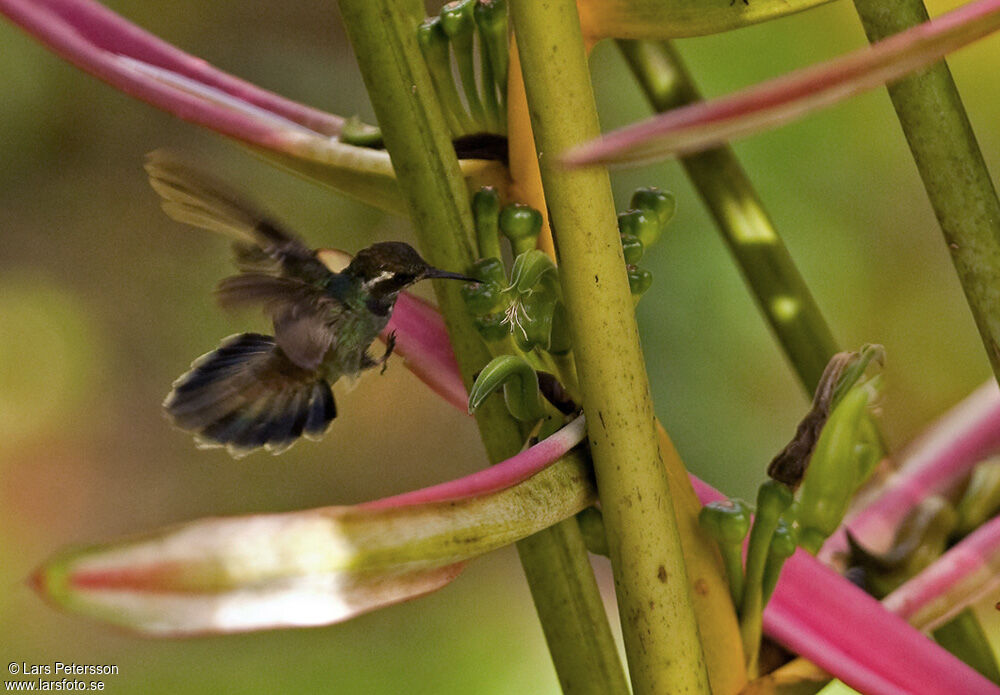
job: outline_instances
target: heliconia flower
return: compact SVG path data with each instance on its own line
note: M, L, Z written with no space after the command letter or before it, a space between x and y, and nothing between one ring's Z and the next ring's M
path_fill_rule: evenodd
M764 613L765 633L862 692L872 694L917 692L926 695L957 693L998 693L994 685L912 627L873 598L801 549L786 562L776 589ZM993 442L1000 443L1000 415L991 420L984 413L1000 409L1000 401L995 386L984 387L931 428L928 438L937 436L934 447L941 451L968 446L972 452L989 450ZM723 500L724 496L692 475L691 480L702 503ZM422 336L431 344L443 344L448 340L443 332L435 336L429 331ZM970 424L966 427L953 427L959 417Z
M63 608L147 634L168 636L322 625L334 623L441 588L457 576L468 559L509 544L552 525L595 503L596 495L587 458L569 451L585 437L582 417L548 439L494 467L449 483L353 507L327 507L307 511L199 520L118 542L69 551L48 561L32 578L37 591Z
M843 526L826 541L819 555L821 560L830 561L836 554L847 550L846 529L850 531L865 546L872 549L887 548L898 526L909 511L927 497L946 493L955 488L970 472L975 465L991 454L1000 451L1000 389L994 380L990 380L937 421L899 455L899 467L880 487L877 492L862 508L848 514Z
M883 606L875 599L800 548L785 564L773 595L764 612L764 630L767 635L826 670L853 688L866 694L913 693L936 695L987 693L997 695L997 687ZM725 497L706 484L691 477L702 503L721 501Z
M0 0L0 12L64 59L126 93L178 117L253 146L285 166L359 200L395 214L406 214L406 205L399 194L388 152L346 144L337 138L345 119L292 101L225 73L178 49L125 20L93 0ZM488 184L504 190L508 174L499 162L462 159L461 166L472 190Z
M775 127L864 91L872 89L933 63L948 53L1000 29L1000 0L978 0L939 17L847 55L752 86L727 96L682 107L616 131L564 153L562 161L571 166L646 162L694 152L746 135Z

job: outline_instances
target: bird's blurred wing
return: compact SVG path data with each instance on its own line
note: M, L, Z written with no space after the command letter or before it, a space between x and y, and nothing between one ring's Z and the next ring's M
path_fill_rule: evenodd
M335 328L347 307L317 285L290 278L273 276L262 273L243 273L222 280L216 294L224 307L237 307L251 305L261 305L274 322L276 343L295 365L308 369L316 369L336 338Z
M145 167L152 187L161 197L163 210L175 220L225 235L234 240L234 253L236 264L241 270L282 275L293 273L298 276L314 281L321 281L331 272L300 239L224 184L198 171L167 152L157 150L148 155Z

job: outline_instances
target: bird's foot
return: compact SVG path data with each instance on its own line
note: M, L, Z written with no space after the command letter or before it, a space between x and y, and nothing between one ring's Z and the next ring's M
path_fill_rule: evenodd
M386 349L384 353L376 362L376 364L381 364L382 368L380 374L384 374L387 368L387 362L395 347L396 341L396 332L392 331L387 338L386 343Z

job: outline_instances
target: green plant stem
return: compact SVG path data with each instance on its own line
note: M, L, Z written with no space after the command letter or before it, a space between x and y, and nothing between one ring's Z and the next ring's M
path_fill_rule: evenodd
M726 576L730 587L730 593L734 606L738 610L742 602L745 590L745 579L744 570L742 562L742 544L734 548L722 547L720 544L720 549L726 572Z
M749 287L804 387L812 395L826 365L838 348L832 333L795 264L731 147L723 146L681 158L682 165L698 193L714 218ZM667 42L619 40L617 44L655 111L662 112L699 100L701 96L673 46Z
M995 375L1000 379L1000 204L967 115L947 65L942 61L927 69L890 85L888 91L951 254L952 259L984 344ZM928 14L921 0L855 0L855 5L869 40L873 42L928 20Z
M545 195L553 226L561 279L579 373L579 381L615 579L624 640L635 694L709 693L708 678L692 605L666 471L662 462L648 382L627 280L608 174L603 168L565 169L559 166L557 154L600 134L580 25L574 0L512 0L511 9Z
M431 264L441 268L465 269L474 261L474 233L468 195L432 83L416 42L417 17L412 4L386 0L340 0L340 9L392 161L402 194L408 203L422 252ZM518 544L558 677L566 693L626 693L626 682L596 584L574 519ZM435 290L467 388L472 382L472 375L491 358L464 307L457 283L435 282ZM477 413L477 420L490 460L496 462L513 454L521 447L523 432L496 398Z

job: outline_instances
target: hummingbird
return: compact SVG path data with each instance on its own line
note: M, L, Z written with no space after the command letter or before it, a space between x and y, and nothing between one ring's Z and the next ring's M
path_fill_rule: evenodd
M158 150L148 155L145 167L153 189L161 196L163 209L172 219L229 236L238 273L221 281L215 294L223 308L259 306L272 321L274 335L243 333L225 338L217 349L194 360L190 370L176 380L162 407L175 425L194 434L199 448L224 447L236 458L262 447L277 455L301 438L320 439L338 413L331 387L341 377L355 378L367 369L385 365L395 346L395 334L388 336L384 353L374 358L367 349L387 325L400 291L421 280L435 278L478 282L470 277L432 267L406 242L380 242L359 251L342 272L332 272L297 236L225 186Z

